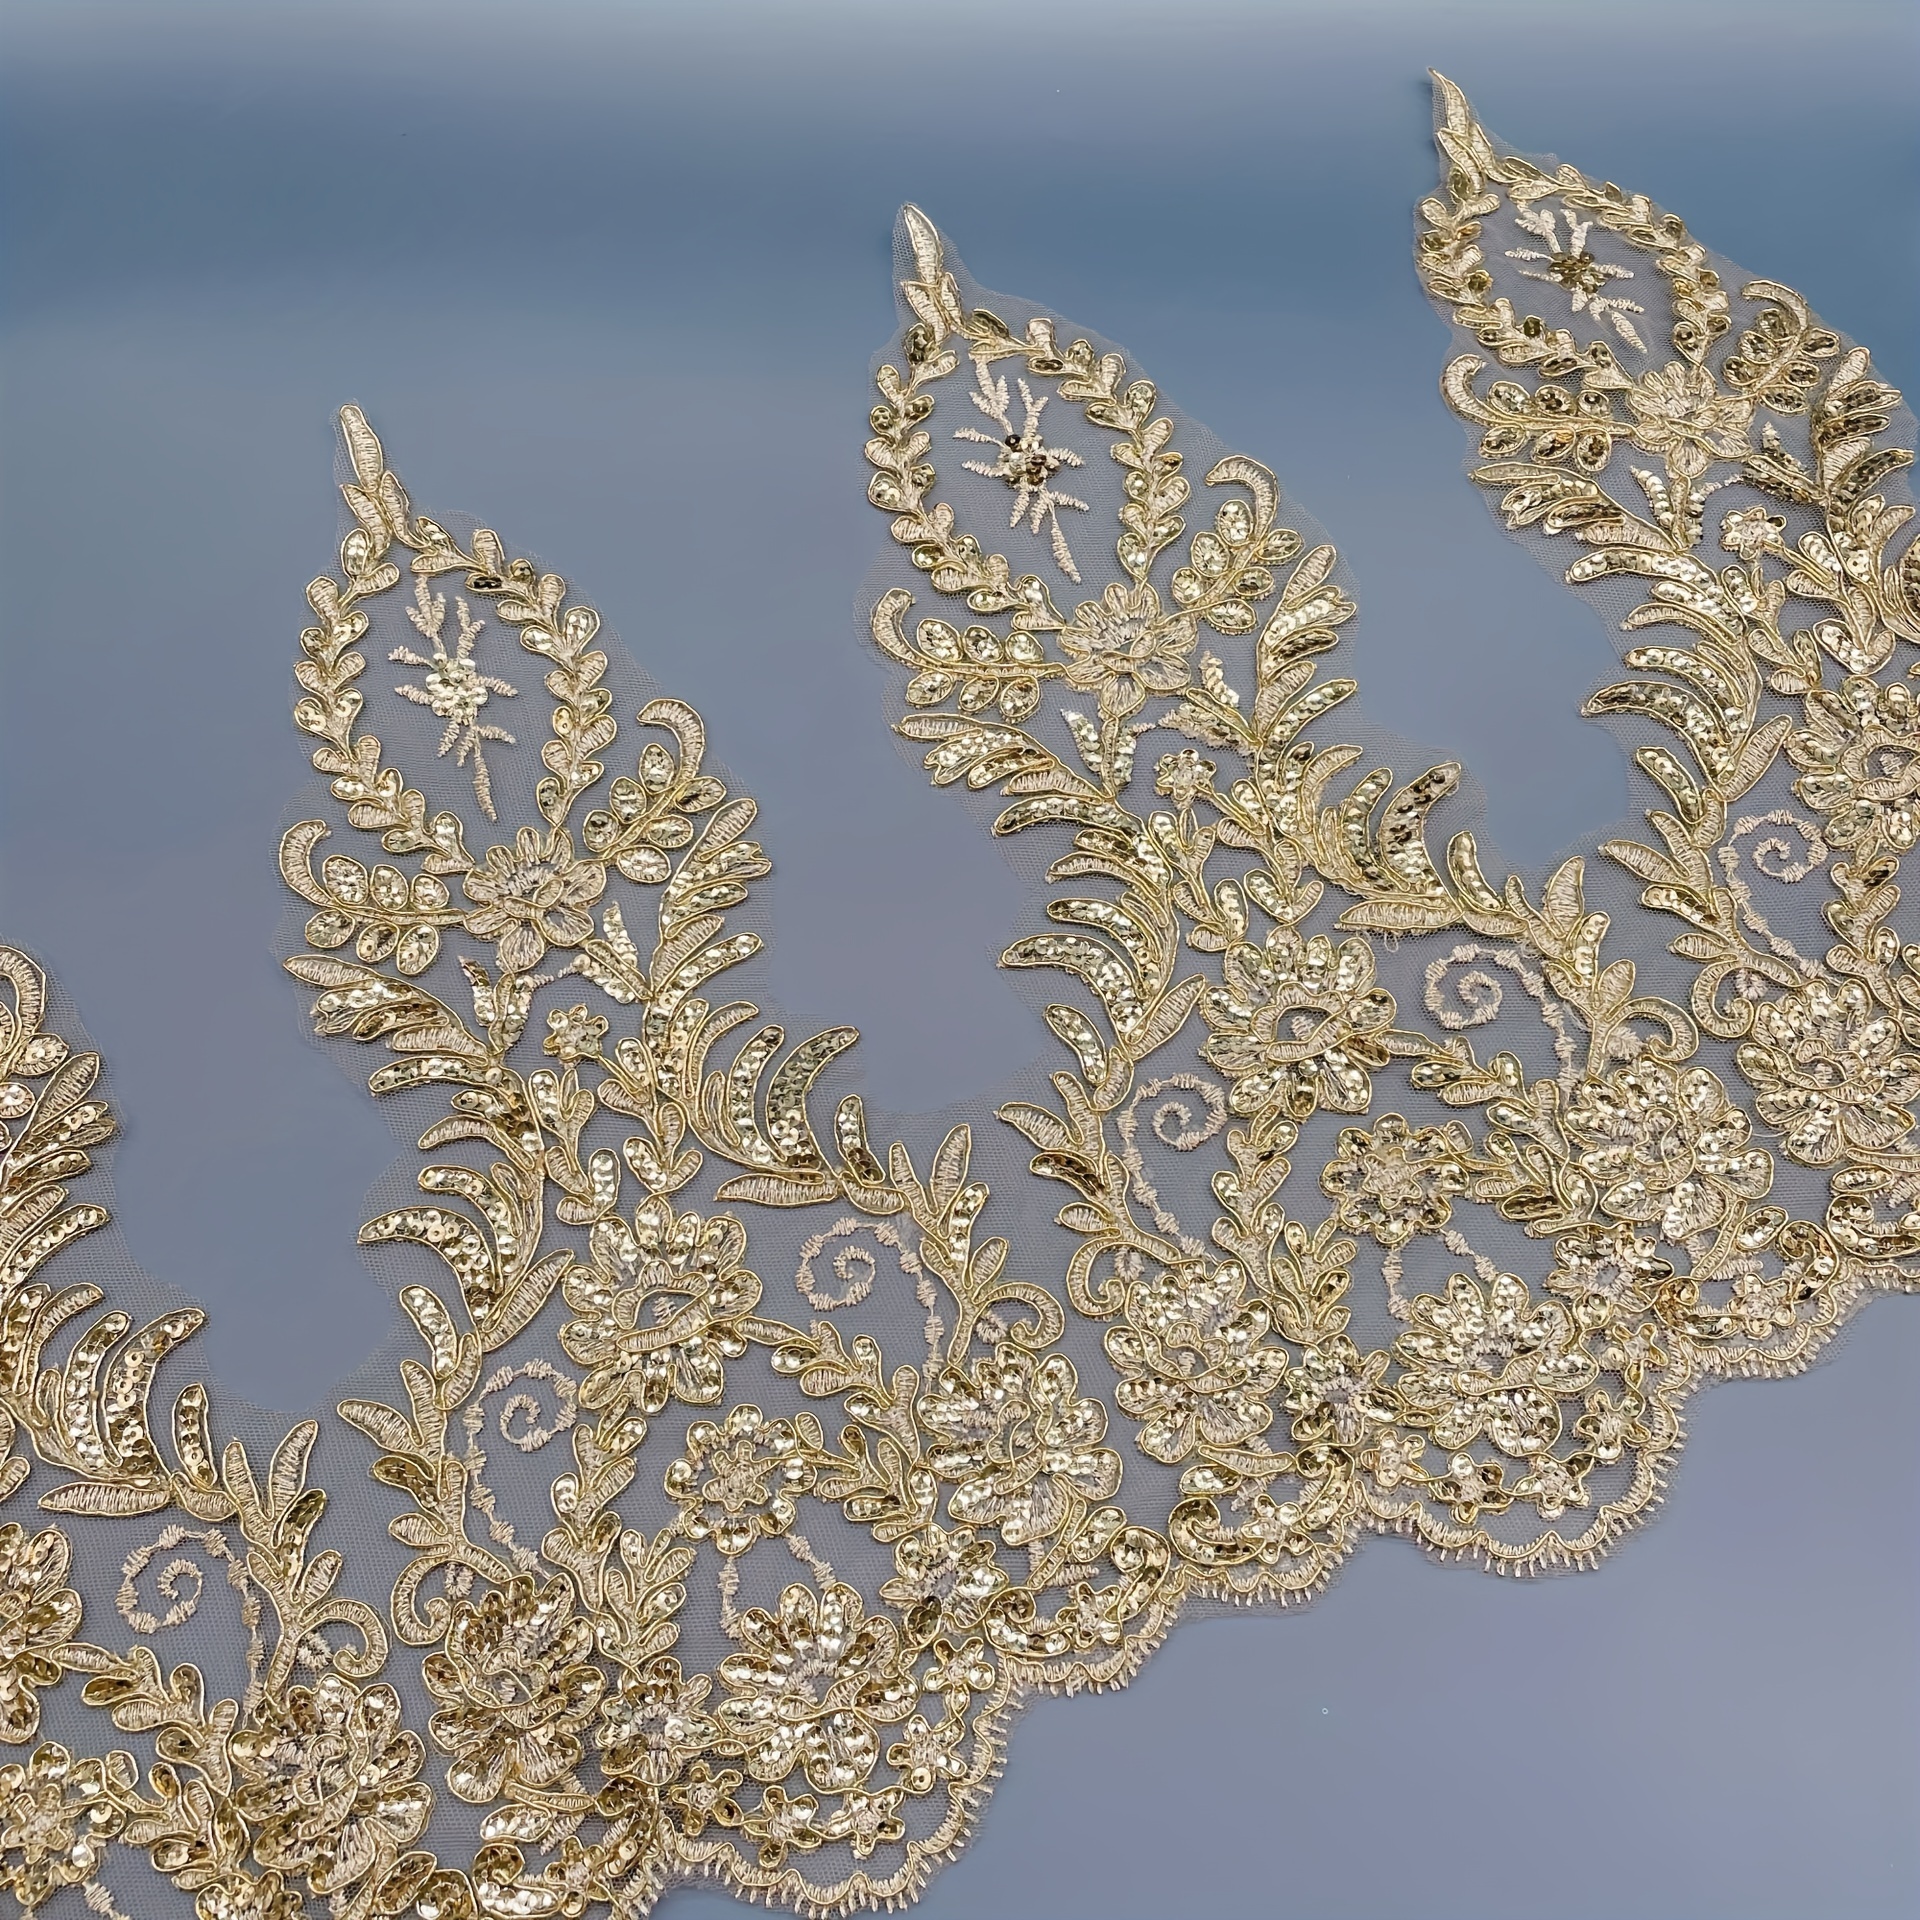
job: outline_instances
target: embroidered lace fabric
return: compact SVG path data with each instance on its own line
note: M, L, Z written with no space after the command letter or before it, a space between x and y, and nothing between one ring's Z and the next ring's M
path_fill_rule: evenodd
M1920 1274L1920 951L1898 933L1898 866L1920 830L1920 727L1902 644L1920 645L1920 549L1905 530L1911 417L1795 291L1733 270L1641 197L1504 151L1439 81L1440 188L1419 209L1418 271L1463 338L1442 382L1500 519L1625 628L1620 676L1587 709L1619 726L1647 783L1647 826L1529 884L1485 868L1446 764L1398 778L1360 750L1349 626L1362 592L1265 467L1210 440L1115 348L1027 304L980 292L916 208L900 222L903 336L878 367L865 456L890 538L872 589L872 640L901 673L900 736L1026 862L1046 905L1002 960L1040 983L1059 1068L980 1123L893 1145L844 1084L850 1026L789 1042L738 990L763 942L751 895L778 843L714 768L703 720L604 643L592 607L488 528L416 512L368 421L346 409L340 565L311 586L294 713L323 781L279 854L302 924L287 965L323 1034L420 1135L359 1233L417 1337L340 1406L334 1430L259 1434L173 1379L197 1311L140 1316L138 1277L86 1264L113 1118L75 1024L24 952L0 951L0 1493L0 1877L17 1903L251 1919L643 1914L671 1884L702 1878L809 1913L905 1902L962 1843L990 1793L1023 1696L1126 1681L1187 1609L1313 1596L1372 1531L1513 1574L1595 1562L1658 1501L1697 1385L1801 1368L1860 1300Z

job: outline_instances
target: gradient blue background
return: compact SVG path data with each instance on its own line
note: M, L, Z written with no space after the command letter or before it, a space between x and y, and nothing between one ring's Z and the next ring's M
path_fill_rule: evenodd
M306 768L284 712L302 583L331 559L333 408L359 400L424 508L477 512L578 581L661 684L704 710L720 757L765 806L777 944L767 978L794 1026L858 1019L869 1099L902 1114L979 1101L1045 1050L1037 1020L988 963L1011 932L1022 889L951 797L931 794L885 734L885 689L849 612L884 529L861 495L867 355L891 331L890 220L913 197L951 231L975 273L1121 339L1186 411L1277 468L1357 571L1368 716L1477 773L1493 840L1527 869L1626 811L1620 753L1573 711L1614 657L1601 624L1492 526L1434 382L1449 342L1409 270L1410 205L1431 183L1425 67L1452 73L1504 137L1653 194L1743 266L1793 283L1913 390L1916 8L1856 0L1560 4L827 5L11 0L0 23L5 299L0 911L78 1002L129 1122L114 1171L125 1243L151 1274L214 1310L202 1364L286 1412L314 1407L388 1334L391 1309L351 1247L364 1193L396 1151L361 1090L310 1046L272 949L284 907L271 844ZM1036 1708L976 1843L924 1902L927 1919L1153 1920L1168 1915L1628 1920L1905 1916L1918 1912L1920 1302L1877 1303L1812 1376L1709 1396L1664 1518L1597 1577L1508 1585L1378 1542L1312 1610L1187 1626L1124 1695ZM719 1895L682 1892L668 1920L731 1911Z

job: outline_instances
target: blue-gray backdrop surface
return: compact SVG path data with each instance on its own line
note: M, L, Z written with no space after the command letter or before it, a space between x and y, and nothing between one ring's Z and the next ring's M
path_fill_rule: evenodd
M897 754L852 601L885 530L862 496L867 356L891 331L890 227L902 198L928 207L979 275L1123 340L1184 410L1277 469L1358 575L1367 715L1477 774L1498 848L1526 872L1627 811L1620 751L1574 711L1615 657L1602 624L1493 526L1435 384L1449 342L1410 271L1411 204L1431 183L1426 67L1453 74L1504 138L1654 195L1740 264L1801 288L1909 391L1915 382L1916 10L1908 0L1482 0L669 4L662 0L11 1L0 23L5 299L0 895L5 931L51 965L109 1060L126 1131L114 1168L122 1232L147 1271L213 1309L202 1360L216 1382L286 1411L314 1408L390 1331L391 1308L351 1245L364 1194L396 1150L362 1093L311 1045L272 946L284 912L272 841L306 770L285 713L302 584L331 558L333 408L365 405L421 503L478 513L578 581L662 686L703 710L725 763L760 798L774 855L772 992L799 1031L857 1018L869 1098L903 1114L991 1096L1046 1048L1037 1018L991 966L1022 893L992 844ZM1152 1920L1176 1915L1505 1920L1853 1920L1920 1913L1920 1301L1872 1304L1823 1365L1797 1382L1712 1393L1662 1517L1597 1576L1507 1584L1376 1543L1312 1609L1188 1625L1124 1694L1036 1707L976 1843L927 1896L926 1919ZM667 1900L668 1920L717 1917L730 1903L694 1890Z

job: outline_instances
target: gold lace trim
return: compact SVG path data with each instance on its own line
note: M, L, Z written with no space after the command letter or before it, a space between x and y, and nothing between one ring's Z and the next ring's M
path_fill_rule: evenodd
M872 1147L856 1095L817 1122L815 1087L854 1031L786 1041L711 986L760 946L727 922L769 865L684 703L650 700L625 773L597 614L483 528L465 542L414 511L365 419L344 411L352 525L302 636L295 717L366 860L310 820L287 833L280 868L313 913L290 971L314 993L316 1029L385 1050L373 1093L446 1096L413 1202L367 1222L361 1243L430 1249L446 1278L399 1290L419 1343L388 1401L346 1400L408 1558L384 1617L350 1594L302 1422L265 1460L215 1442L204 1388L180 1391L163 1441L147 1407L159 1365L204 1319L185 1308L145 1326L39 1269L107 1215L66 1195L112 1129L93 1058L45 1030L45 982L23 954L0 950L0 1494L53 1467L38 1506L80 1526L0 1527L1 1740L28 1746L63 1675L153 1759L43 1745L0 1771L0 1880L29 1912L69 1885L112 1912L98 1877L110 1843L144 1850L207 1920L288 1920L310 1895L350 1918L642 1914L668 1884L700 1876L813 1913L908 1900L967 1836L1023 1693L1124 1682L1193 1596L1246 1602L1315 1592L1369 1529L1514 1572L1592 1563L1656 1500L1703 1381L1800 1368L1863 1294L1915 1278L1920 955L1889 923L1920 820L1920 711L1895 654L1920 638L1920 545L1894 558L1897 396L1786 287L1726 284L1701 245L1643 198L1501 152L1441 79L1442 190L1421 205L1420 274L1479 345L1444 376L1508 526L1571 547L1570 583L1633 585L1624 678L1588 705L1640 729L1651 838L1598 849L1673 930L1681 997L1647 991L1575 858L1537 889L1487 876L1471 833L1426 840L1460 769L1352 777L1360 749L1310 740L1356 686L1320 670L1354 610L1330 549L1287 528L1269 470L1240 455L1213 464L1199 532L1177 424L1121 356L969 302L931 222L908 208L910 324L870 417L870 495L935 605L895 586L872 613L934 781L1002 795L995 833L1056 832L1048 922L1003 957L1074 983L1046 1018L1068 1053L1050 1104L1006 1106L1077 1245L1057 1285L998 1234L961 1125L926 1159ZM432 650L392 649L489 823L530 691L483 667L504 629L537 661L551 705L531 816L500 836L425 798L364 728L368 636L387 603ZM138 1581L183 1544L223 1562L252 1634L244 1693L224 1700L144 1645L199 1603L191 1561L164 1566L156 1614ZM185 1517L124 1562L125 1653L82 1640L74 1538L177 1508ZM769 1317L739 1208L834 1208L801 1249L805 1324ZM519 1542L480 1446L492 1394L501 1436L526 1453L566 1438L538 1547ZM924 1308L926 1351L908 1361L829 1316L861 1313L884 1266ZM1146 1160L1139 1127L1177 1153L1214 1149L1210 1232L1189 1236ZM867 1590L840 1577L802 1529L811 1514L885 1550L893 1572ZM1809 957L1767 919L1762 895L1817 880L1830 947ZM956 503L996 487L1039 564L1023 570L970 529ZM467 1865L425 1849L437 1773L481 1821ZM1115 581L1083 592L1105 484L1117 479ZM693 1672L676 1651L702 1607L731 1651ZM1488 1253L1523 1232L1548 1256L1525 1275ZM663 1524L637 1524L646 1463L663 1475ZM414 1726L394 1647L423 1650ZM676 1406L697 1414L665 1455L647 1443ZM1457 1270L1411 1293L1413 1260Z

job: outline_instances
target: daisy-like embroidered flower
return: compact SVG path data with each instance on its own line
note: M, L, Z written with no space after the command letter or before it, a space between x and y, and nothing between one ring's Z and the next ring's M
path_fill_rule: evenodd
M1662 1323L1651 1320L1611 1325L1603 1335L1598 1357L1602 1365L1620 1373L1636 1388L1649 1374L1658 1372L1668 1364L1671 1344Z
M1426 1449L1425 1437L1389 1427L1378 1435L1362 1460L1374 1485L1380 1492L1391 1493L1404 1486L1423 1484L1427 1478L1422 1462Z
M1645 1422L1646 1404L1641 1395L1629 1389L1616 1401L1606 1389L1596 1388L1586 1397L1585 1410L1575 1424L1575 1437L1598 1462L1608 1465L1618 1460L1627 1449L1649 1445L1655 1436Z
M1607 1225L1587 1224L1554 1242L1555 1265L1544 1282L1546 1290L1569 1298L1584 1325L1600 1326L1616 1316L1650 1312L1675 1273L1672 1264L1659 1255L1656 1241L1641 1236L1625 1221Z
M41 1715L38 1690L56 1685L63 1671L56 1654L79 1631L82 1615L81 1596L65 1584L71 1556L70 1543L57 1527L49 1527L31 1536L16 1522L0 1528L0 1742L23 1745L38 1732Z
M1023 1349L1004 1343L991 1359L976 1359L968 1371L947 1367L922 1397L920 1418L936 1439L927 1456L936 1475L958 1483L948 1505L951 1517L962 1525L996 1525L1007 1546L1022 1546L1056 1533L1077 1508L1107 1500L1119 1486L1123 1466L1117 1453L1101 1445L1108 1415L1102 1401L1080 1396L1076 1370L1066 1356L1055 1353L1040 1361Z
M750 1608L739 1621L740 1651L722 1661L718 1675L729 1695L714 1711L731 1750L737 1749L751 1778L765 1782L785 1781L798 1765L817 1792L838 1792L862 1784L880 1759L880 1728L904 1719L919 1691L904 1665L895 1622L883 1616L866 1616L860 1594L842 1583L818 1591L798 1583L783 1590L777 1613Z
M791 1798L778 1785L765 1788L759 1807L743 1811L740 1824L745 1835L757 1843L759 1863L770 1870L782 1864L789 1850L812 1851L824 1843L825 1835L818 1823L819 1805L816 1796L809 1794Z
M455 597L460 630L454 653L447 653L441 636L446 610L445 595L432 593L423 577L416 584L414 605L406 609L409 620L432 645L432 656L424 656L404 646L391 651L390 661L426 670L423 685L401 684L394 691L415 704L427 707L446 724L438 749L440 757L457 749L456 765L464 766L471 755L475 796L490 821L496 817L484 755L484 742L515 744L513 735L498 726L480 723L479 715L491 696L517 697L517 689L505 680L482 673L472 660L473 648L484 624L473 619L465 599Z
M887 1764L899 1770L905 1790L916 1796L930 1793L941 1780L955 1780L965 1775L969 1767L959 1750L966 1733L965 1718L948 1716L935 1725L917 1711L907 1718L901 1729L901 1738L887 1748Z
M1752 1037L1735 1055L1740 1071L1756 1089L1756 1108L1764 1124L1779 1129L1783 1151L1807 1166L1831 1166L1846 1153L1880 1152L1895 1146L1915 1125L1911 1103L1920 1093L1920 1058L1905 1051L1899 1021L1876 1006L1863 981L1818 979L1755 1008Z
M1793 1276L1786 1274L1770 1276L1750 1274L1740 1276L1734 1285L1731 1309L1750 1338L1759 1340L1792 1326L1796 1319L1796 1289Z
M1304 1349L1289 1378L1289 1391L1283 1404L1294 1416L1293 1435L1301 1444L1316 1444L1330 1439L1346 1447L1361 1444L1397 1418L1398 1400L1385 1381L1390 1356L1382 1349L1362 1354L1346 1335L1335 1335Z
M1722 394L1706 368L1676 362L1644 374L1626 392L1627 405L1634 417L1634 443L1664 459L1673 474L1692 480L1704 474L1714 459L1743 459L1753 451L1749 439L1753 405L1747 398Z
M599 1056L602 1042L611 1025L605 1016L592 1013L583 1003L565 1009L553 1008L546 1014L548 1031L542 1042L542 1051L568 1064Z
M1772 1156L1752 1144L1748 1116L1728 1102L1722 1082L1705 1067L1681 1071L1645 1057L1602 1079L1583 1079L1568 1099L1563 1126L1579 1150L1579 1165L1600 1190L1600 1206L1617 1220L1657 1225L1661 1237L1673 1243L1714 1227L1725 1217L1731 1198L1757 1200L1771 1190Z
M1217 769L1215 763L1202 757L1193 748L1184 748L1163 756L1157 761L1155 771L1155 792L1172 799L1177 807L1188 808L1203 793L1210 789Z
M510 1779L543 1789L567 1776L582 1758L579 1731L593 1718L605 1685L604 1675L591 1661L594 1639L591 1620L576 1614L572 1586L563 1576L537 1588L532 1578L522 1575L476 1604L462 1603L455 1611L444 1645L423 1662L423 1677L438 1706L427 1728L438 1747L453 1756L447 1775L449 1787L461 1799L482 1805L498 1798Z
M1374 955L1364 938L1350 938L1336 947L1322 934L1304 938L1293 928L1275 927L1260 947L1244 942L1229 947L1224 960L1225 985L1211 989L1200 1005L1211 1032L1199 1051L1208 1062L1233 1077L1230 1105L1237 1114L1252 1115L1275 1103L1294 1120L1303 1120L1318 1107L1345 1113L1365 1113L1371 1098L1370 1070L1384 1067L1391 1057L1381 1037L1391 1028L1397 1007L1390 993L1375 984Z
M623 1678L617 1691L603 1700L595 1740L605 1772L656 1787L673 1780L694 1757L711 1747L719 1737L719 1725L703 1708L713 1682L708 1675L683 1676L678 1658L663 1655ZM730 1784L740 1784L736 1773Z
M683 1778L666 1788L663 1798L676 1813L683 1833L697 1838L711 1820L727 1827L739 1827L743 1815L733 1794L743 1783L743 1776L733 1768L713 1769L706 1760L695 1760Z
M1078 692L1098 694L1101 711L1111 717L1125 717L1137 711L1150 693L1171 693L1187 686L1190 676L1189 656L1199 633L1194 615L1162 612L1157 590L1148 582L1129 587L1110 583L1100 600L1079 603L1073 619L1057 636L1067 659L1065 678Z
M590 1265L571 1267L561 1280L563 1296L579 1317L563 1323L558 1336L567 1355L589 1371L581 1387L581 1404L616 1419L628 1408L653 1417L674 1397L690 1405L714 1405L725 1395L725 1361L744 1354L747 1342L735 1323L759 1302L761 1279L741 1264L748 1244L744 1227L732 1215L676 1215L667 1198L655 1195L636 1209L631 1227L617 1216L594 1224L589 1241Z
M320 1895L348 1894L365 1880L380 1878L425 1830L434 1795L418 1777L425 1755L420 1738L407 1728L397 1693L384 1683L361 1691L337 1673L328 1673L310 1687L295 1687L279 1702L265 1705L260 1719L234 1733L227 1744L241 1778L235 1802L243 1817L260 1825L254 1856L263 1867L305 1877Z
M538 964L550 947L576 947L595 933L588 909L605 891L605 868L598 863L577 861L566 829L522 827L512 848L490 847L483 864L468 871L462 885L473 907L462 923L475 938L496 941L498 965L504 973L526 973Z
M1749 564L1768 552L1786 558L1785 534L1786 524L1785 516L1770 514L1764 506L1757 505L1748 508L1728 511L1721 520L1721 547Z
M797 1497L813 1486L822 1437L818 1423L811 1415L768 1421L756 1405L731 1408L723 1424L697 1420L688 1429L684 1454L667 1468L664 1490L681 1508L683 1529L691 1539L710 1539L721 1554L736 1557L763 1539L787 1532L797 1515Z
M905 1610L904 1630L911 1644L924 1645L943 1629L962 1631L979 1623L989 1602L1010 1585L1010 1576L996 1561L993 1543L968 1526L949 1530L934 1525L900 1539L895 1546L896 1574L880 1586L879 1595L888 1605Z
M1586 1470L1584 1463L1578 1468L1552 1454L1540 1454L1530 1462L1528 1470L1512 1487L1515 1498L1531 1502L1544 1520L1556 1520L1571 1508L1584 1508L1591 1502L1584 1483Z
M1246 1274L1236 1262L1225 1261L1210 1274L1201 1262L1167 1269L1128 1290L1127 1324L1107 1331L1105 1348L1121 1375L1114 1397L1122 1412L1142 1423L1135 1439L1144 1453L1167 1464L1178 1464L1199 1445L1238 1446L1265 1430L1272 1420L1271 1398L1286 1377L1289 1361L1284 1348L1268 1342L1273 1317L1263 1302L1246 1300Z
M1403 1247L1417 1235L1439 1231L1451 1217L1450 1197L1466 1190L1471 1143L1460 1124L1414 1129L1399 1114L1387 1114L1370 1133L1353 1127L1341 1130L1336 1158L1322 1170L1321 1189L1337 1202L1337 1218L1346 1232L1366 1233L1388 1250Z
M997 1669L982 1637L976 1634L958 1642L942 1636L931 1645L929 1665L921 1679L925 1691L947 1697L951 1706L955 1695L989 1692L996 1684Z
M1904 855L1920 837L1920 701L1913 686L1901 680L1882 687L1867 675L1848 676L1839 689L1817 689L1806 698L1807 726L1788 737L1787 754L1802 776L1795 783L1796 794L1826 817L1825 837L1832 845L1853 848L1861 861L1887 850Z
M1558 1301L1535 1301L1523 1280L1501 1273L1484 1289L1467 1275L1455 1274L1444 1298L1424 1294L1412 1302L1409 1328L1394 1345L1403 1368L1397 1391L1408 1412L1427 1426L1436 1445L1452 1453L1484 1433L1504 1452L1517 1457L1536 1457L1552 1445L1561 1431L1560 1399L1584 1392L1599 1372L1572 1314Z
M1553 208L1525 208L1516 214L1515 223L1524 231L1546 241L1548 250L1522 247L1507 250L1506 258L1535 264L1521 268L1522 277L1559 287L1569 295L1573 313L1593 312L1634 348L1644 351L1646 346L1626 314L1644 314L1644 307L1627 297L1603 292L1610 282L1635 278L1631 268L1597 260L1585 246L1592 223L1567 214L1567 240L1562 246Z
M847 1840L856 1859L868 1859L879 1845L898 1842L905 1837L905 1824L897 1812L905 1796L901 1787L891 1787L872 1793L857 1791L844 1795L838 1807L819 1827L827 1840Z
M82 1885L95 1879L105 1861L109 1842L124 1824L125 1813L112 1790L107 1767L120 1762L131 1777L130 1756L118 1753L109 1763L96 1759L77 1760L61 1745L50 1742L39 1746L27 1760L0 1767L0 1885L11 1892L20 1909L30 1914L61 1888Z
M1449 1456L1446 1473L1431 1482L1433 1493L1449 1505L1454 1518L1462 1525L1473 1525L1482 1512L1501 1513L1511 1507L1513 1495L1506 1485L1504 1464L1497 1461L1483 1461L1462 1450Z
M1055 562L1076 586L1081 579L1059 521L1060 508L1088 511L1088 503L1053 486L1054 476L1063 468L1081 468L1083 459L1067 448L1046 445L1040 421L1048 402L1045 396L1036 397L1024 378L1018 384L1024 412L1022 426L1016 431L1010 417L1011 400L1006 377L992 378L985 360L975 359L976 388L970 396L976 408L1001 429L997 437L971 427L957 430L954 438L995 447L995 460L968 459L961 464L966 470L1003 482L1016 491L1009 527L1017 526L1025 515L1034 534L1047 526Z

